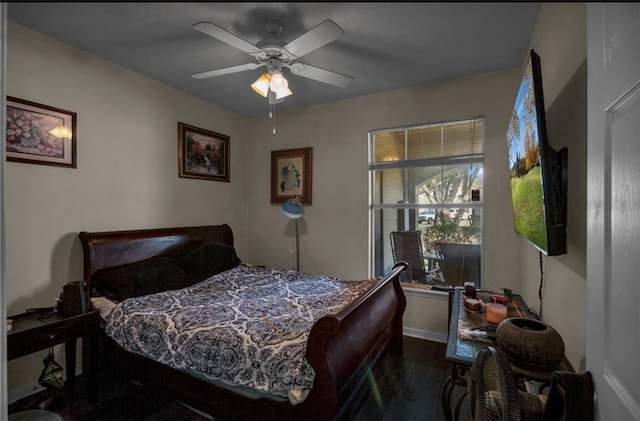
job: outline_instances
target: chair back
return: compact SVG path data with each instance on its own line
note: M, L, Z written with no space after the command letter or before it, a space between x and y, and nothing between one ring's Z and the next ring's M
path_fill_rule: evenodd
M401 275L400 279L402 282L419 283L427 283L427 273L425 268L422 244L422 231L395 231L390 234L394 263L401 261L407 262L409 266Z
M476 285L480 285L481 261L481 250L479 244L466 244L441 242L437 241L433 243L440 258L439 265L443 276L446 282L452 286L461 286L467 281L471 281L476 283Z

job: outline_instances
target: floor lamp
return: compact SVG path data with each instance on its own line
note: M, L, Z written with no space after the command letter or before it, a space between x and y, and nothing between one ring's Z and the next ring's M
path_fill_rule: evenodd
M283 203L282 210L285 215L289 218L294 220L295 224L295 238L296 260L296 271L300 270L299 269L299 256L298 239L299 235L298 226L298 221L303 215L304 211L302 205L300 201L300 197L301 196L297 195Z

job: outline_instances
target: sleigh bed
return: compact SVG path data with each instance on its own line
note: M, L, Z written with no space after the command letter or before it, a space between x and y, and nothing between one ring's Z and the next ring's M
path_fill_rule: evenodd
M154 387L158 386L177 400L211 415L226 420L326 420L346 418L357 405L368 388L367 375L385 352L402 353L402 318L406 303L399 279L400 273L406 269L406 263L400 261L385 277L369 280L357 296L341 307L339 311L317 317L306 334L304 361L312 368L313 376L311 386L299 403L292 404L291 399L260 393L247 393L246 388L216 381L189 370L176 368L143 355L138 349L126 350L105 333L102 348L109 350L109 361L114 362L136 381ZM105 273L139 265L168 256L184 255L207 245L214 245L219 249L231 249L234 257L232 229L227 225L169 228L106 232L83 232L79 233L84 255L84 278L87 283L87 290L96 295L96 286ZM112 311L122 313L131 301L144 301L151 297L178 294L183 297L194 289L201 290L219 278L233 274L232 281L222 279L222 283L239 283L245 273L263 281L272 273L286 281L303 282L309 275L291 271L282 271L242 264L226 271L229 262L216 263L209 259L206 263L207 267L216 266L220 273L185 289L173 290L172 285L160 285L156 289L159 293L123 301ZM337 278L317 278L333 287L333 283L366 282L337 280ZM113 314L106 318L105 329L113 335ZM119 289L134 277L118 276ZM85 350L85 359L99 358ZM134 288L127 291L130 296L137 294ZM217 311L233 313L220 306ZM173 325L177 317L173 315L169 324ZM316 287L307 283L302 289ZM246 291L250 291L254 284L248 284ZM139 328L148 332L149 327Z

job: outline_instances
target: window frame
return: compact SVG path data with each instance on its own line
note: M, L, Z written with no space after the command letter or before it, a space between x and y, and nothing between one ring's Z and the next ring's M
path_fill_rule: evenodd
M373 276L376 272L376 246L378 240L389 241L385 239L376 239L375 212L381 210L414 210L417 218L418 211L425 208L425 203L374 203L376 183L376 171L417 167L423 168L428 167L435 168L456 165L481 164L484 172L486 148L486 119L484 115L461 119L441 121L415 125L376 129L368 132L368 173L369 189L368 193L369 259L369 276ZM422 128L469 122L482 119L482 153L477 153L414 159L407 159L409 152L409 131ZM400 132L404 133L404 159L376 162L374 158L375 148L375 135L381 133ZM480 265L480 285L475 286L481 289L484 277L484 222L485 218L484 193L482 193L479 200L457 203L448 202L444 203L429 203L427 208L434 209L462 208L477 209L481 212L480 239L481 260ZM403 288L416 292L443 294L443 292L435 290L424 290L416 288L411 288L411 284L403 283ZM480 189L481 193L485 190L484 175L480 181L481 185ZM444 147L441 146L441 154Z

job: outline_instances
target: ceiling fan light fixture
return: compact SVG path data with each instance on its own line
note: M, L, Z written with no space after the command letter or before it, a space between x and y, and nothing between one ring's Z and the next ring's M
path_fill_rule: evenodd
M287 85L289 85L287 80L282 73L282 71L276 68L271 69L271 79L269 87L271 91L276 92L276 99L282 99L292 94L292 92Z
M263 97L267 97L268 92L270 87L271 77L268 73L263 73L256 82L254 82L251 86L254 91Z
M288 87L288 86L283 87L285 88L281 88L277 91L273 91L276 93L276 99L282 99L289 96L293 94L293 93Z
M288 82L282 73L279 69L272 69L271 74L270 88L275 91L280 87L284 85L288 86Z

